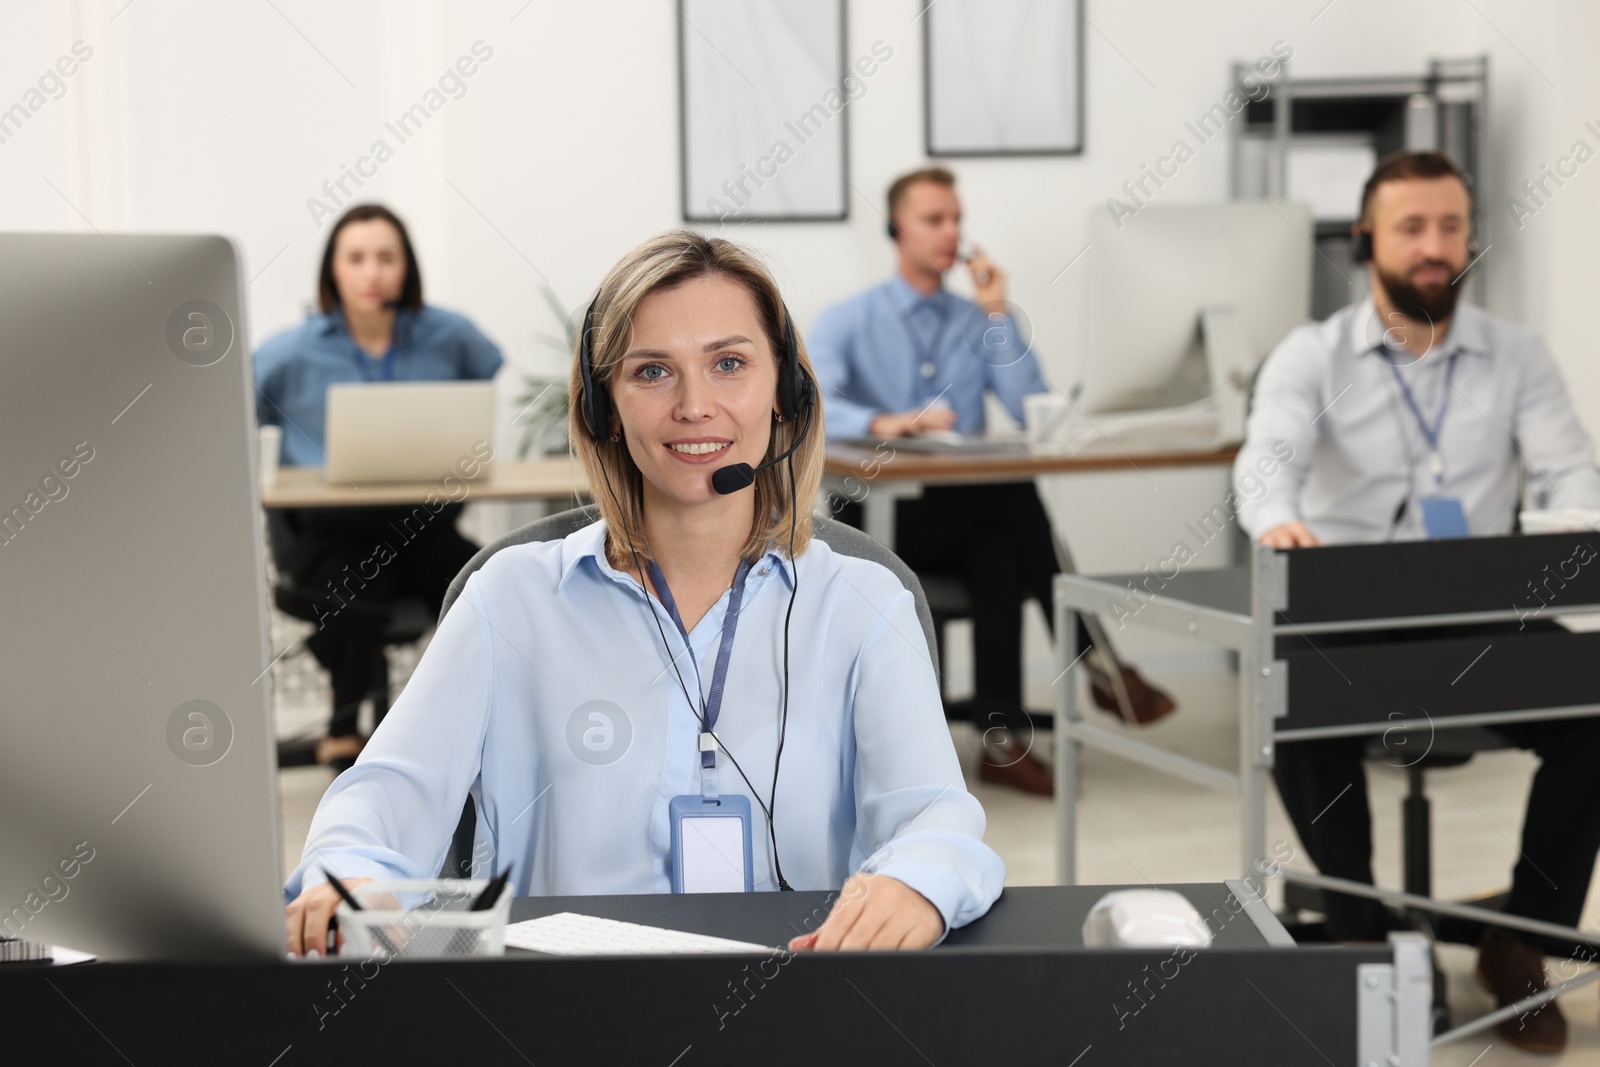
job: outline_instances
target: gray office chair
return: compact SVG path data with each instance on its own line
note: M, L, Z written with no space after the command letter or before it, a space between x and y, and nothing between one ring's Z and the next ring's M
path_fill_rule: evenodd
M895 555L880 543L859 530L828 518L813 517L814 537L829 546L834 552L875 562L889 569L914 596L916 612L925 637L931 662L937 675L939 660L935 630L927 599L916 575ZM452 582L444 598L440 614L441 623L460 594L470 576L502 549L527 543L560 540L598 520L597 511L581 508L566 511L529 523L479 550ZM473 798L469 795L440 873L441 877L471 877L473 844L476 826L476 810Z

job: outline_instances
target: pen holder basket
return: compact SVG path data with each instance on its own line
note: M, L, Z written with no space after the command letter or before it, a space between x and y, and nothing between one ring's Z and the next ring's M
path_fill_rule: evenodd
M504 933L509 919L512 894L508 887L491 908L476 912L468 910L488 885L488 880L423 879L377 881L354 888L351 893L363 908L357 912L341 902L336 913L344 942L341 954L380 958L444 958L504 955Z

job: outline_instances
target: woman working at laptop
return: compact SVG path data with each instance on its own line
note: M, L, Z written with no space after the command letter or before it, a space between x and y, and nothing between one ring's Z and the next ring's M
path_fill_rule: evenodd
M281 463L292 466L325 466L325 417L328 386L342 383L492 379L503 361L498 347L462 315L424 305L420 272L404 223L386 207L364 204L350 209L335 223L323 253L318 284L319 314L261 344L254 360L259 422L283 427ZM401 597L420 597L436 615L449 584L478 548L454 528L462 505L448 504L436 510L396 507L289 509L269 514L269 528L282 572L276 597L280 609L319 625L306 644L331 677L333 700L328 734L315 745L315 760L344 770L363 747L356 723L359 706L386 669L381 642L394 605Z
M396 705L356 763L325 793L286 891L288 951L309 956L321 948L338 898L324 872L349 881L436 876L469 793L480 813L473 856L497 873L509 869L516 895L629 894L673 891L844 888L815 934L814 948L923 948L985 912L1002 890L1004 864L983 842L984 812L964 787L912 595L884 565L837 553L812 535L811 515L822 472L821 402L810 365L770 274L746 251L727 241L676 230L644 243L613 268L590 307L572 379L571 432L601 518L561 540L506 547L470 577Z

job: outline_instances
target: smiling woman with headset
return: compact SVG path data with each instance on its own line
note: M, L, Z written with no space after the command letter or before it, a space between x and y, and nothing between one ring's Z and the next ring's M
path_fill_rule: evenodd
M984 812L965 790L911 595L884 566L836 553L812 536L810 514L822 471L821 407L809 361L772 277L747 251L727 241L674 230L640 245L612 269L588 310L572 378L571 432L602 519L562 540L504 548L470 578L402 695L357 762L325 795L286 891L289 952L316 951L337 901L323 868L345 879L434 876L470 790L482 814L476 843L521 895L846 887L816 937L816 948L923 948L984 913L1001 892L1005 867L983 842Z

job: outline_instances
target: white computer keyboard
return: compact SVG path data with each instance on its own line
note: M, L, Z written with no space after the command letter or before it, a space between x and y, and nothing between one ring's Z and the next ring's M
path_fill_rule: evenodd
M609 955L776 952L773 947L566 912L510 924L505 931L505 946L544 953L563 955Z

